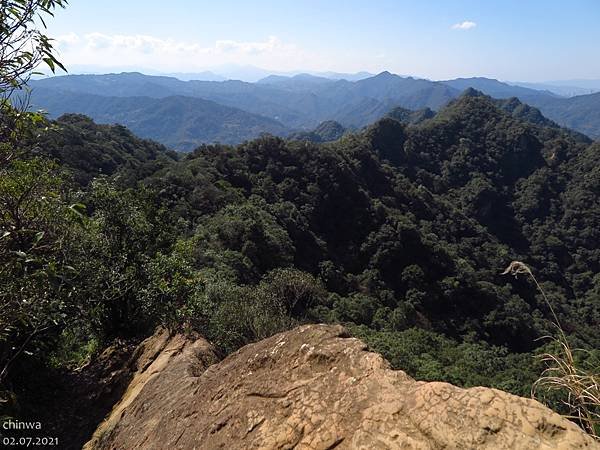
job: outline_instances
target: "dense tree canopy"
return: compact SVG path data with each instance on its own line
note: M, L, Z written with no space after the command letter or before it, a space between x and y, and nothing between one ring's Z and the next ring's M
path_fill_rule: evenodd
M585 138L547 123L527 120L505 105L471 91L433 117L411 125L386 117L360 133L346 134L335 142L322 144L265 136L238 146L204 146L180 158L160 146L136 138L121 127L98 126L81 116L66 116L41 134L37 156L49 155L70 180L72 198L86 207L73 217L76 243L63 253L72 290L62 311L68 319L51 330L54 364L76 363L91 349L89 342L106 343L117 337L148 334L156 324L199 331L225 352L305 321L342 322L398 367L419 378L444 380L463 385L490 385L526 396L541 369L532 355L551 345L539 339L553 331L552 315L535 288L526 280L500 275L509 262L518 258L533 266L574 345L596 350L600 344L596 330L600 322L597 191L600 183L595 171L598 147ZM30 363L24 358L14 368L16 374Z

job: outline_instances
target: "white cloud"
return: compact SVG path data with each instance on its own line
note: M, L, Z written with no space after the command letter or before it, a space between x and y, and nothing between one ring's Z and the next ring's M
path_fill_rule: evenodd
M273 52L278 50L283 50L287 47L275 36L270 36L266 42L239 42L231 40L220 40L215 43L215 47L218 51L225 52L231 52L231 51L249 54L257 54L267 52ZM294 47L288 46L290 50Z
M78 44L80 41L80 39L78 35L72 32L67 34L59 36L53 40L56 42L57 47L65 48L69 46Z
M275 36L269 36L265 41L252 41L218 40L211 45L203 45L197 42L181 41L169 38L165 39L147 35L113 35L96 32L80 36L74 33L69 33L56 39L61 59L68 64L95 64L106 61L116 64L138 65L163 69L191 70L195 68L230 63L286 68L303 67L309 62L314 61L316 55L310 55L293 44L283 42Z
M451 28L455 30L468 30L476 27L477 25L475 22L471 21L465 21L458 23L454 24Z

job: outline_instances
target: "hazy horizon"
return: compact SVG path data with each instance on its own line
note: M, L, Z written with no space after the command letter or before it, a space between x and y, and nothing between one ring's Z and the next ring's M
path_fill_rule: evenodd
M250 4L238 1L209 4L181 0L168 9L163 2L131 0L126 3L113 0L99 2L72 1L67 9L58 11L48 30L55 41L61 59L67 67L91 65L110 67L126 66L141 73L150 70L162 73L189 73L211 70L226 65L257 66L270 73L309 72L377 73L384 71L434 80L479 76L521 82L544 82L548 80L600 79L600 59L594 58L596 42L600 41L600 5L592 0L580 0L565 6L563 2L534 0L525 3L512 0L495 5L469 0L420 2L383 0L369 5L354 0L323 3L311 0L300 3L261 0Z
M579 78L559 80L551 80L543 79L531 81L504 79L491 76L487 77L479 75L473 75L469 77L459 77L438 79L423 77L408 73L400 74L386 69L376 72L369 72L365 70L360 70L356 72L330 71L319 71L298 69L286 71L272 70L250 65L246 66L232 64L225 66L205 67L192 71L163 71L147 67L125 66L66 65L68 72L58 71L54 74L42 70L42 77L47 77L71 75L99 75L129 73L139 73L151 76L168 76L184 80L192 80L194 75L207 75L211 74L223 79L213 81L236 80L250 82L255 82L269 75L284 76L292 77L298 75L305 74L336 79L345 76L355 79L361 79L375 76L383 72L388 72L401 77L409 77L434 81L445 81L460 78L483 78L494 79L506 83L517 83L556 86L566 86L569 82L574 85L591 83L590 88L598 86L600 89L600 75L596 78ZM226 76L230 73L246 74L238 78ZM40 78L39 74L36 78Z

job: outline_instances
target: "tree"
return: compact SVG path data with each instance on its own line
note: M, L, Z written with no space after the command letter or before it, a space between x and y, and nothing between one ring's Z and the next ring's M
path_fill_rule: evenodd
M67 4L67 0L1 0L0 8L0 92L4 97L15 89L19 89L26 85L33 71L38 67L40 63L45 63L53 73L57 67L66 70L53 53L52 40L42 32L46 27L44 16L53 16L56 7L64 8Z
M46 158L36 158L27 160L15 160L4 170L0 170L0 384L6 376L10 367L23 351L31 351L39 345L34 338L41 337L51 329L57 329L70 316L75 316L78 308L74 293L75 289L71 282L75 271L70 262L73 247L78 241L80 214L77 210L77 206L69 207L61 192L63 178L57 166Z
M68 277L67 248L71 243L73 216L65 199L61 177L56 165L44 158L36 157L24 150L34 143L32 139L45 121L40 114L25 112L25 103L18 110L12 106L10 96L16 90L24 88L33 71L40 63L44 63L53 71L58 67L64 68L54 55L51 40L43 32L45 27L44 16L53 15L54 10L67 4L66 0L1 0L0 5L0 261L0 362L0 384L4 381L11 366L19 356L29 348L33 348L44 340L35 341L41 333L60 324L68 314L70 289L64 289Z
M0 11L0 168L2 168L23 152L23 143L29 141L45 118L39 113L26 113L28 106L28 96L18 96L16 108L14 91L24 89L34 70L41 64L47 65L54 74L57 67L66 70L53 53L52 40L42 32L46 28L44 16L52 16L57 7L64 8L67 4L67 0L0 0Z

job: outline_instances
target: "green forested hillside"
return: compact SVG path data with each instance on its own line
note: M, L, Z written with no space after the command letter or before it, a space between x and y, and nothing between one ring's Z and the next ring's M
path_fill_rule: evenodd
M201 261L216 270L224 264L236 283L256 282L269 270L280 265L292 265L319 277L331 294L328 300L302 312L313 320L342 320L367 327L370 331L400 331L415 325L461 341L467 336L483 345L495 345L513 352L529 351L539 345L534 339L550 330L542 318L548 314L529 285L499 276L503 266L514 259L524 259L539 270L567 323L575 320L584 340L593 340L598 304L586 328L577 311L577 302L589 294L586 289L574 290L573 279L584 276L565 255L586 251L557 231L548 234L547 229L555 227L574 205L566 199L555 198L545 190L561 191L568 166L590 143L576 140L558 130L538 128L515 119L498 109L490 98L465 96L420 127L407 128L394 120L382 120L362 134L345 137L337 143L320 147L268 138L235 148L205 147L146 181L169 198L169 208L179 211L187 221L216 231L219 237L199 240ZM271 232L254 236L253 227L268 226ZM206 211L216 215L206 218ZM229 256L216 256L223 251Z
M334 121L325 121L318 125L314 130L303 132L296 132L289 135L287 139L294 140L304 140L317 143L334 141L342 137L346 130L342 125Z
M435 116L435 112L428 108L423 109L415 111L400 107L396 107L390 111L386 116L389 117L407 125L415 125L423 121L431 118Z
M74 170L80 188L63 187L65 199L76 203L60 227L64 236L60 254L42 251L34 239L10 241L10 251L22 252L2 282L9 285L15 272L31 274L22 279L32 297L41 288L48 301L32 312L18 310L7 318L7 342L23 344L32 325L44 330L25 343L31 356L20 354L10 371L10 385L17 393L27 388L32 368L75 364L116 338L147 335L160 322L176 329L197 330L225 352L303 322L341 322L397 366L420 379L443 380L462 385L489 385L527 396L542 367L532 356L553 345L541 337L555 332L550 309L529 280L500 274L512 260L523 260L533 268L573 344L590 350L588 360L598 358L600 314L600 270L598 196L598 145L580 135L521 118L518 105L501 104L476 92L469 92L432 117L410 126L388 117L359 133L347 134L335 142L320 144L265 136L238 146L206 145L178 159L159 146L136 138L121 127L98 126L80 116L67 116L43 133L40 148L57 158L64 169ZM20 322L21 314L35 314L30 322ZM57 231L50 227L40 243ZM107 176L88 181L102 170ZM58 325L41 326L51 319Z
M86 116L73 114L66 114L56 120L53 127L46 133L41 136L42 140L38 143L39 151L57 160L60 164L72 170L74 181L85 187L93 178L103 175L111 176L119 172L120 177L140 179L177 158L177 154L154 141L139 139L123 126L119 125L98 125Z

